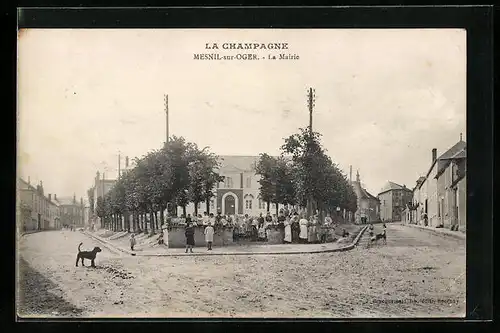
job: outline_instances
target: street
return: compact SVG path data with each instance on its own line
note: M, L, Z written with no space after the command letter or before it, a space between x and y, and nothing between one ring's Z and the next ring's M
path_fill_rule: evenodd
M330 253L257 256L135 257L110 251L101 244L79 232L51 231L26 235L20 240L18 251L21 258L18 315L23 316L39 315L48 316L109 317L121 316L134 317L338 317L422 317L465 316L466 273L465 241L436 236L426 232L396 224L388 224L386 245L382 240L368 248L368 232L364 235L356 248L351 251ZM99 245L103 250L96 258L97 268L74 266L79 242L83 242L82 249L89 250ZM377 225L375 232L381 232L381 226Z

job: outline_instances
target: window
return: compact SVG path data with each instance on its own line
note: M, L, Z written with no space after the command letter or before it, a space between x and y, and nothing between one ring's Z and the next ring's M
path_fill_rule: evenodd
M233 186L232 178L230 177L226 177L225 180L225 187L228 188L232 188Z
M201 209L201 203L200 201L197 205L197 209Z
M274 203L272 203L272 208L273 210L276 209L276 204Z
M215 203L213 199L211 200L210 201L210 207L211 209L215 209Z
M260 209L264 209L265 208L265 204L260 198L259 201L259 206L258 204L259 208Z
M252 201L251 199L247 199L246 201L245 199L245 208L248 209L252 209Z
M246 182L246 186L247 188L251 188L252 182L252 177L247 177Z

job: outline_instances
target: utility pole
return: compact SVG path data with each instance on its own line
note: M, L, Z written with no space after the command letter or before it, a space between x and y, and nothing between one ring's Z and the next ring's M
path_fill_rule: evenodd
M118 154L118 179L120 178L121 172L121 160L120 151Z
M309 158L313 159L312 158L312 154L313 152L309 150L312 148L313 138L313 127L312 129L313 118L312 113L313 115L313 110L315 102L315 91L313 88L309 88L308 92L307 101L309 112L309 136L310 144L308 145L309 153L308 151ZM308 217L312 216L313 210L313 198L312 193L309 193L307 203L307 213ZM311 170L308 171L311 172Z
M166 143L170 142L169 141L169 117L168 100L168 94L165 94L164 97L165 106L166 124Z
M308 100L309 118L309 129L311 136L312 134L312 125L313 119L312 115L315 102L315 90L314 90L311 88L309 88L308 96Z

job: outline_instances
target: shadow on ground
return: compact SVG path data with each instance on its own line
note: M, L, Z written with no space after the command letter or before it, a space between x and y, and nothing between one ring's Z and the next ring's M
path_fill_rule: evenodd
M21 318L28 318L33 316L66 317L72 317L81 315L82 310L77 308L60 297L48 291L57 288L54 283L35 270L24 260L20 257L19 262L19 290L17 306L17 315Z

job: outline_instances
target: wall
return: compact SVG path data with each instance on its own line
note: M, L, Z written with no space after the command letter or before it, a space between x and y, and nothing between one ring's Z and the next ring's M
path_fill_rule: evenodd
M167 230L168 244L168 248L185 248L186 246L185 227L173 227ZM233 244L233 228L223 229L215 230L214 236L213 247L218 247L227 246ZM206 245L204 231L204 227L195 227L195 233L194 237L195 241L195 247L205 247Z
M463 179L459 181L457 185L458 197L459 197L458 204L458 210L459 214L458 218L459 230L461 230L465 231L466 229L466 224L467 220L466 209L467 191L466 186L466 177L463 178Z
M426 194L428 202L428 216L429 226L435 227L439 224L438 211L438 200L437 185L437 181L435 178L437 171L437 162L433 167L425 183Z
M382 221L392 221L392 191L388 191L378 195L378 198L380 202L380 217Z

